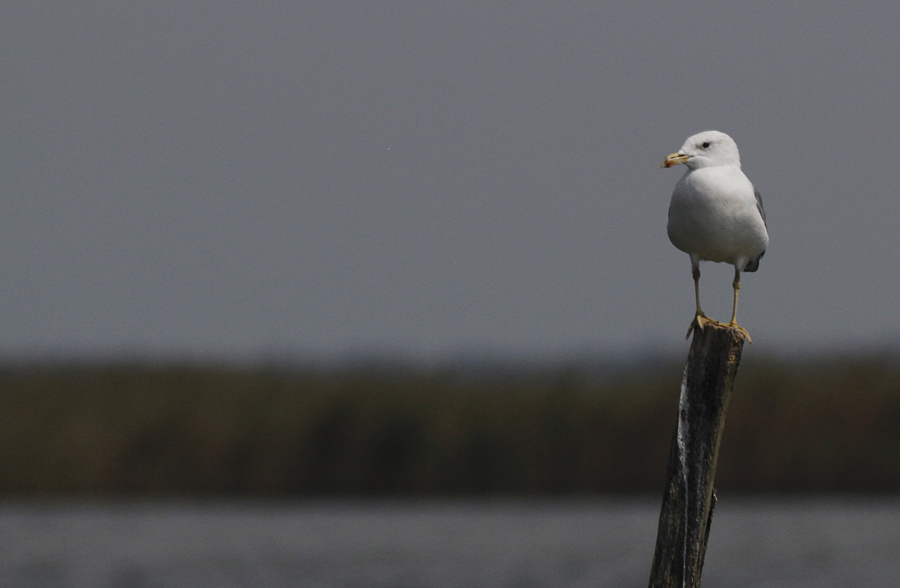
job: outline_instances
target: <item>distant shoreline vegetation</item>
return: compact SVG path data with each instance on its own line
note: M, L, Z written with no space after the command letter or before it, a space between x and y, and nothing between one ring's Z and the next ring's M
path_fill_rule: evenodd
M657 359L644 368L632 362L623 367L582 362L520 365L461 364L427 368L385 361L323 367L254 367L126 362L115 364L0 366L0 497L67 496L429 497L434 496L554 496L661 492L675 417L682 362ZM738 493L803 492L895 493L900 490L900 361L875 355L790 362L772 360L748 361L741 367L728 415L717 474L719 491Z

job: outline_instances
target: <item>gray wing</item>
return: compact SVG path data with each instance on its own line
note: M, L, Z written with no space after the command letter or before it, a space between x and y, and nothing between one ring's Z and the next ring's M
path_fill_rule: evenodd
M766 228L767 226L766 216L761 195L758 190L754 188L755 196L758 210ZM755 260L751 260L744 269L745 272L754 272L758 270L760 259L764 256L765 252L764 250Z
M767 229L766 215L764 209L763 203L760 192L754 187L755 196L758 210Z

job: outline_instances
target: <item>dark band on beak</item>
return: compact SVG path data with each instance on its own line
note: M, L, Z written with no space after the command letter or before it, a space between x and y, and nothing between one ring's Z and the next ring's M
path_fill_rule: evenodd
M663 161L661 167L665 168L669 168L674 166L680 164L686 163L691 157L681 152L669 154Z

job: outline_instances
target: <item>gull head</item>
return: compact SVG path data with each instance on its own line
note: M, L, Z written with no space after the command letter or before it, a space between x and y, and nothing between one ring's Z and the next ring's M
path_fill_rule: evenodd
M740 169L740 159L737 145L729 135L718 131L705 131L688 138L678 152L667 155L662 164L662 168L669 168L679 164L684 164L692 170L704 167L727 166L732 166Z

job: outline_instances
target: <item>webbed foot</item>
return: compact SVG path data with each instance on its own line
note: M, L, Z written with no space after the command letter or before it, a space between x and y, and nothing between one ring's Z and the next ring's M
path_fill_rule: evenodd
M736 320L732 320L731 322L723 326L734 329L738 331L745 337L748 342L752 343L752 340L747 330L739 325Z
M685 338L689 339L695 328L699 328L701 331L708 324L718 325L722 324L717 321L708 317L700 310L696 315L689 328Z

